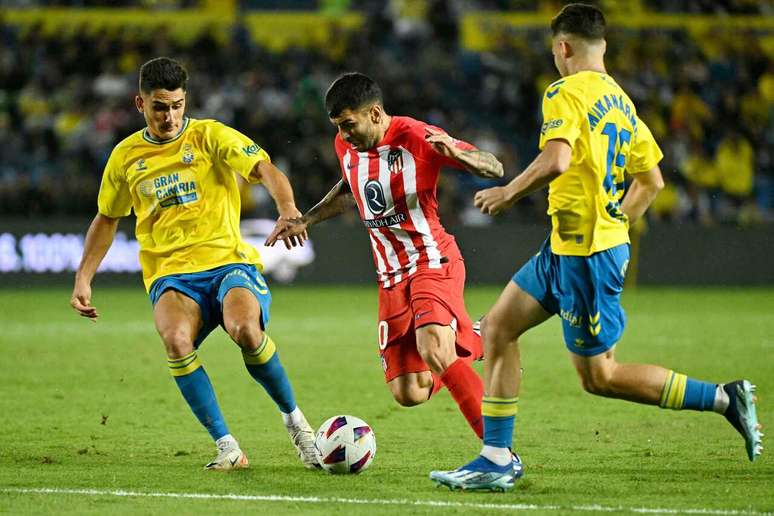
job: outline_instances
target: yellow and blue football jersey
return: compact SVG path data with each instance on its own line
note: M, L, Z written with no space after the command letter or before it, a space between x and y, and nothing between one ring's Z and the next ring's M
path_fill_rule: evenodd
M624 171L633 174L648 171L658 164L663 155L646 124L638 118L634 104L618 84L607 74L591 71L582 71L555 82L546 89L542 104L543 121L540 138L540 150L549 140L558 139L566 140L573 149L570 168L550 183L548 213L552 219L551 249L556 255L586 256L628 242L628 220L620 209L625 185Z
M241 205L235 172L247 179L257 162L270 159L268 154L245 135L214 120L198 120L186 118L181 132L174 138L162 141L155 140L146 129L136 132L115 146L104 171L98 201L99 213L112 218L128 216L133 209L136 216L136 235L139 244L144 283L147 291L157 278L171 274L198 272L233 263L249 263L262 268L260 255L256 249L242 241L239 226Z

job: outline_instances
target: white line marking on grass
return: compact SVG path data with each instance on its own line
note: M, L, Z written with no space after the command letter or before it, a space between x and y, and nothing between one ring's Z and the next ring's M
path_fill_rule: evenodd
M627 512L647 514L688 514L711 515L745 515L758 516L771 515L771 513L748 510L654 508L593 505L578 505L570 506L523 504L509 504L462 502L434 500L386 499L366 499L331 497L316 497L273 495L255 495L159 492L146 492L119 490L90 489L40 488L0 488L0 492L26 494L55 494L97 496L192 499L281 502L320 504L383 505L449 508L488 509L511 511L516 510L524 510L594 512Z

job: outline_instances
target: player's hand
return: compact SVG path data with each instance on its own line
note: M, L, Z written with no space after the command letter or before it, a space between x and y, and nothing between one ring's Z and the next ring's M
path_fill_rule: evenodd
M91 287L88 285L80 285L76 284L73 291L70 302L71 305L82 317L86 317L95 322L99 316L99 315L95 307L91 306Z
M303 242L308 239L307 228L307 224L303 222L299 212L298 218L285 218L281 217L278 219L274 229L265 241L265 245L270 247L275 245L277 241L282 240L288 250L298 246L303 246Z
M425 127L425 140L432 145L436 152L448 158L456 159L461 151L456 145L456 140L444 132L430 127Z
M481 210L482 214L495 215L511 206L513 202L509 197L507 188L500 186L478 191L474 197L474 205Z
M308 239L308 234L305 226L303 232L298 233L294 231L284 235L280 238L288 249L298 246L303 246L304 242ZM302 216L301 212L296 208L295 204L280 207L277 225L281 221L298 221ZM270 236L267 240L267 246L269 241Z

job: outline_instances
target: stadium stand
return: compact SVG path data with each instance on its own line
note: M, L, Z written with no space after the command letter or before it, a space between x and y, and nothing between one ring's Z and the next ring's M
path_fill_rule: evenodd
M511 177L535 154L540 121L539 100L545 86L557 78L547 46L546 14L558 2L492 1L475 2L358 2L359 10L348 9L349 2L292 2L295 13L251 10L276 7L278 2L230 2L232 12L213 14L212 1L124 2L107 17L87 8L107 4L99 1L60 1L59 20L45 9L30 9L36 1L3 2L0 25L0 213L16 215L92 214L102 168L113 145L143 124L133 105L137 66L152 56L169 55L180 59L191 69L188 115L197 118L216 118L244 132L268 149L276 163L292 177L302 209L310 207L339 176L331 144L334 133L321 102L325 87L342 71L357 70L373 75L385 87L387 111L427 120L500 156ZM634 100L665 152L662 167L669 185L651 210L651 220L749 224L774 220L774 24L769 16L743 16L771 14L771 3L739 0L719 2L657 0L627 3L642 13L634 22L612 6L608 68ZM478 179L451 173L441 183L444 220L468 224L487 223L470 205L471 193L485 184ZM544 220L545 195L537 194L507 215L508 219L528 222ZM245 210L252 215L270 215L271 209L259 190L245 190ZM709 19L700 13L727 13L727 17ZM176 28L164 20L184 19Z

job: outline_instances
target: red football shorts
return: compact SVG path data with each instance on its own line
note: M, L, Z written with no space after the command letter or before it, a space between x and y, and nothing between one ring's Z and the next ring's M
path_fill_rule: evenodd
M386 381L390 381L399 376L429 370L428 366L420 356L417 349L415 329L428 324L437 324L454 328L456 333L456 350L459 357L475 360L484 353L480 336L473 331L472 322L466 311L463 297L465 278L464 263L461 259L442 264L441 269L421 269L403 281L389 288L379 287L379 304L378 345Z

